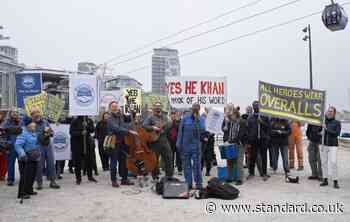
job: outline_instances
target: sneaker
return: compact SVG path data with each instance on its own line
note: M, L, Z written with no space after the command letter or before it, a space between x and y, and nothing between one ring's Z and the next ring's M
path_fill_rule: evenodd
M247 179L246 177L247 180L251 179L255 177L254 175L248 175Z
M88 181L96 183L98 182L95 178L91 177L87 179L89 180Z
M19 198L22 199L30 199L30 195L28 194L24 194Z
M50 186L50 188L55 189L60 189L60 187L55 181L51 181Z
M243 184L241 180L238 180L236 183L237 187L238 186Z
M309 176L308 179L311 180L318 180L320 179L316 176Z
M38 193L34 191L33 191L29 193L27 194L29 195L37 195Z
M121 185L130 186L130 185L134 185L134 183L128 180L122 180Z
M63 179L64 178L60 175L58 175L57 178L59 180Z
M320 185L321 186L328 186L328 180L326 177Z
M183 174L182 171L179 171L178 174L180 176L184 175Z
M267 181L269 177L269 175L264 175L263 177L263 181Z
M42 183L38 183L36 189L38 190L42 190L43 188L43 187Z
M8 181L7 186L14 186L14 182L10 181Z
M304 169L304 167L303 166L299 166L297 170L298 171L303 171Z
M119 187L119 185L117 181L113 181L115 182L112 182L112 187L117 188Z
M76 184L79 185L80 185L82 181L80 180L82 179L78 179L77 181L76 179Z
M340 188L337 180L334 180L334 187L335 189L339 189Z

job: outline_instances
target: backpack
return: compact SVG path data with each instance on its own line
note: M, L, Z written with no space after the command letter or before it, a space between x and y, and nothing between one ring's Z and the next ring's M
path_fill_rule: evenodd
M220 180L219 178L214 177L208 181L208 186L197 194L196 199L201 199L214 198L228 200L232 200L238 198L240 191L236 188L230 184L225 182L224 180Z

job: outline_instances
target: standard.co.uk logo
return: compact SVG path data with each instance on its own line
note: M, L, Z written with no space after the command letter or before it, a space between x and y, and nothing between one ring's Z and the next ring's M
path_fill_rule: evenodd
M76 87L74 91L74 98L79 105L84 106L88 106L92 104L95 98L95 93L93 88L86 84L81 84Z
M56 151L59 152L64 152L68 145L68 139L67 135L63 132L57 132L53 138L53 145Z
M35 81L34 77L29 75L25 75L24 77L23 75L22 82L22 86L27 89L30 89L34 87L35 85Z

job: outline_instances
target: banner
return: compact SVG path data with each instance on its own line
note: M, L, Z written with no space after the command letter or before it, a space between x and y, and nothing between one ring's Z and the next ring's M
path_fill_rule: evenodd
M142 103L143 101L143 107L146 109L152 109L155 102L161 102L162 106L162 110L166 112L170 111L169 110L169 103L168 98L169 97L160 95L152 94L145 94L144 93Z
M226 105L227 101L227 90L226 77L197 77L179 76L177 77L166 77L166 84L170 105L174 108L190 108L193 104L197 102L203 107L222 107Z
M42 89L42 77L41 73L16 73L15 77L16 83L16 97L17 107L20 108L24 108L24 98L28 96L32 96L40 93Z
M96 77L91 75L75 75L70 77L69 84L69 112L70 116L80 116L78 115L94 116L98 114L99 92L98 82Z
M70 160L71 158L70 136L69 131L69 125L67 124L61 124L59 125L51 124L51 127L54 132L54 134L51 140L52 140L52 145L54 152L55 160Z
M124 91L123 95L124 101L124 113L130 113L131 110L137 111L135 112L141 114L142 108L142 91L141 89L131 88L126 88Z
M43 92L36 95L24 98L24 108L28 116L30 113L33 109L37 109L43 117L44 116L45 116L46 105L47 95L45 92Z
M215 109L211 109L208 114L208 115L206 119L206 130L211 133L218 134L222 134L222 124L224 120L224 113L216 110Z
M64 106L64 102L57 96L47 94L47 99L45 113L45 117L50 120L54 122L57 122L59 119L63 111Z
M117 101L119 106L123 106L124 105L124 101L123 96L121 91L101 91L100 94L100 111L107 111L108 109L109 104L113 101Z
M260 112L268 115L291 119L300 121L312 124L321 125L323 121L325 109L325 100L326 92L324 91L306 89L289 87L275 85L268 83L263 82L259 81L259 92Z

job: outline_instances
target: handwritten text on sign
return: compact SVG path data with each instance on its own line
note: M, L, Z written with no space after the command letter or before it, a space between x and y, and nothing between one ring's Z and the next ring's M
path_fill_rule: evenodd
M224 77L217 78L213 77L168 77L166 80L168 94L170 103L172 107L179 108L186 108L191 107L191 105L197 102L205 107L225 106L227 100L226 85L226 78Z

